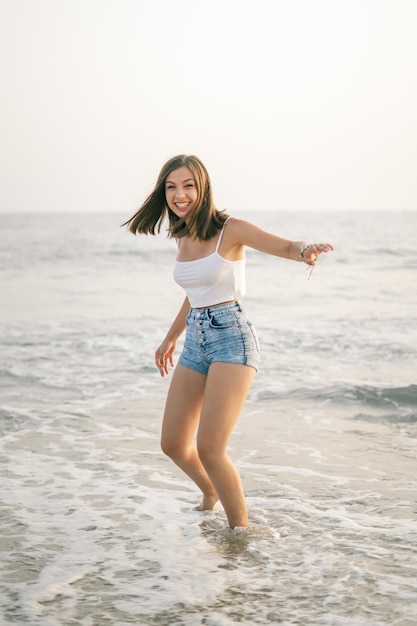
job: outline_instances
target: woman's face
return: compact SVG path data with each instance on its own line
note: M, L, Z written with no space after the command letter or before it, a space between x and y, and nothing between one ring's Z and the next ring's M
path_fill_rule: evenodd
M165 194L168 207L179 217L185 219L188 213L195 207L198 197L198 192L193 174L188 167L183 166L170 173L167 177L165 184Z

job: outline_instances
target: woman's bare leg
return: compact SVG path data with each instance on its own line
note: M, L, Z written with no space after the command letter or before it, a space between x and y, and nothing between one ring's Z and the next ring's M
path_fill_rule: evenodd
M196 484L202 490L203 498L201 505L195 508L199 510L212 510L219 497L198 455L197 449L193 438L199 422L206 384L206 376L178 364L175 368L167 397L162 427L161 440L161 448Z
M230 528L247 526L248 521L246 505L243 490L239 473L227 454L227 447L230 435L239 416L255 375L255 369L244 365L221 363L214 363L210 367L205 388L199 428L197 436L197 444L198 454L218 495L226 513Z

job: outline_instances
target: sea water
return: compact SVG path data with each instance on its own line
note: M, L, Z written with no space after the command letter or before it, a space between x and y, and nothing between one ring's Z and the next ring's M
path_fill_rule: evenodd
M417 212L298 212L242 213L265 229L290 238L332 242L335 252L321 257L309 280L304 265L248 251L245 306L259 333L263 362L230 443L230 454L241 472L251 521L247 530L229 531L223 509L201 513L192 510L199 500L197 489L159 450L159 430L169 378L161 379L154 365L154 352L181 304L183 295L171 278L176 245L164 237L133 237L118 225L129 215L107 214L0 215L0 515L0 620L2 624L113 626L131 625L215 626L267 624L302 625L411 626L417 623L417 288Z

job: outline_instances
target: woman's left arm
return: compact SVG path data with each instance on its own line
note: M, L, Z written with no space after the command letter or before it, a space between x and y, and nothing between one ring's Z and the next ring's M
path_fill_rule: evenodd
M333 250L333 246L328 243L310 244L304 241L293 241L274 235L247 221L236 218L231 220L228 226L232 245L237 247L246 246L265 253L284 258L304 262L309 265L314 265L318 257L321 253Z

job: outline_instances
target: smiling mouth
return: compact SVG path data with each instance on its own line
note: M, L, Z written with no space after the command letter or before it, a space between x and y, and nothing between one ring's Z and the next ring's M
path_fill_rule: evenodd
M191 203L175 203L176 208L180 210L184 210L188 208L190 204Z

